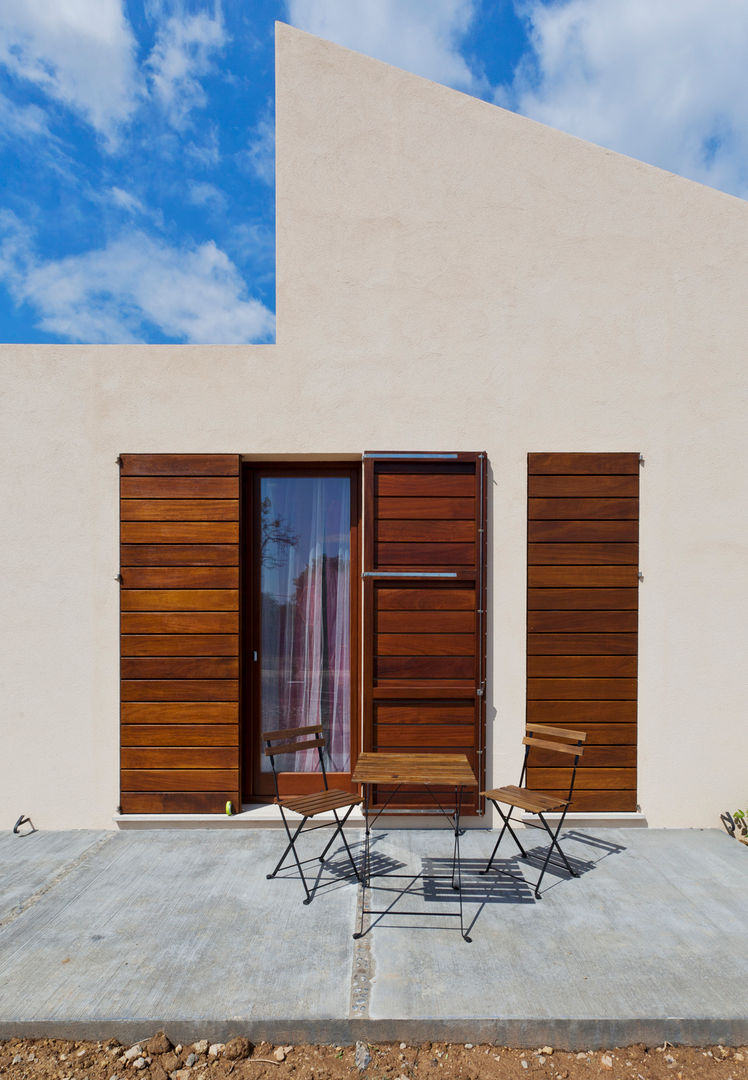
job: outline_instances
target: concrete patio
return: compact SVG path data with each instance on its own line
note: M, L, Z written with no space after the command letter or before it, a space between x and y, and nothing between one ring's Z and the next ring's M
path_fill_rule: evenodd
M718 830L570 829L566 847L582 874L577 880L557 872L547 874L539 902L530 887L534 869L515 858L511 839L503 841L494 873L479 876L496 834L472 830L463 837L463 896L472 945L460 937L455 895L447 882L417 875L448 872L452 838L445 831L382 828L373 835L374 862L384 873L398 874L397 887L412 886L397 907L411 915L385 915L360 941L353 941L361 896L338 851L318 877L314 903L303 907L301 885L291 870L268 882L265 876L282 850L278 830L80 831L0 836L0 1035L138 1039L163 1027L174 1040L224 1039L237 1032L277 1042L426 1040L491 1041L512 1045L590 1048L631 1043L734 1044L748 1042L745 989L748 984L748 937L743 899L748 892L748 850ZM378 879L371 907L385 909L394 897L395 882ZM350 832L357 853L362 834Z

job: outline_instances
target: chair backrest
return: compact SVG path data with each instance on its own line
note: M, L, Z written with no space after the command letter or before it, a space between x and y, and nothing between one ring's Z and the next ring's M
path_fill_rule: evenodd
M262 738L265 743L264 754L269 757L273 773L276 792L276 796L280 798L275 757L285 753L296 753L301 751L317 749L324 786L326 790L328 786L323 754L325 739L322 725L318 724L289 729L262 732Z
M534 748L545 751L555 751L574 758L571 779L568 794L569 802L573 794L577 765L582 755L586 738L586 732L550 726L528 723L526 727L526 734L522 741L525 746L525 752L520 787L524 784L530 750Z

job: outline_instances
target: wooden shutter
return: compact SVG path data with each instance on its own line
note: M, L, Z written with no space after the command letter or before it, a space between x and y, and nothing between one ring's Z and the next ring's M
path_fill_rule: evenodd
M424 454L366 454L364 460L364 750L386 751L466 752L482 787L484 783L485 623L485 454L470 453ZM403 790L390 805L423 809L434 804L422 789ZM464 809L474 813L483 810L474 791ZM379 788L374 800L381 805L390 792Z
M234 455L128 454L121 456L121 804L123 813L175 813L222 812L228 799L240 807L239 766L239 457Z
M632 811L636 809L636 767L639 455L635 453L546 453L528 455L527 721L587 730L587 747L578 773L572 811ZM560 795L568 783L569 769L556 767L556 759L546 752L531 751L527 786Z

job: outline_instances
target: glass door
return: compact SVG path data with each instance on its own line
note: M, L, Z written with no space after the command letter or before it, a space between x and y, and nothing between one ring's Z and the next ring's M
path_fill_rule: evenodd
M327 749L325 762L331 785L350 787L352 744L358 725L351 721L357 712L357 628L354 616L358 582L358 524L357 471L346 469L261 468L253 470L251 507L252 521L252 604L249 648L245 653L245 681L251 685L252 790L245 797L262 798L274 793L270 763L262 751L262 732L314 724L323 725ZM283 774L281 790L286 793L313 790L320 785L317 750L279 756L275 762Z

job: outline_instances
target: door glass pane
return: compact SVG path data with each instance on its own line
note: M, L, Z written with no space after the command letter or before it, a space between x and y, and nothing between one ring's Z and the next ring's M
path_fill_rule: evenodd
M322 723L326 738L326 767L340 772L350 771L350 536L351 514L349 477L328 476L270 476L260 477L260 515L261 673L261 726L263 731ZM316 771L319 767L317 750L279 756L275 763L281 771ZM262 771L270 771L269 761L261 754Z

